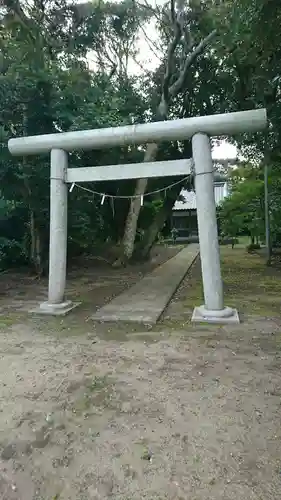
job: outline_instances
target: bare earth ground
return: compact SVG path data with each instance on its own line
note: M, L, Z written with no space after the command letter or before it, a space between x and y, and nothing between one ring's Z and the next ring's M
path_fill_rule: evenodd
M111 498L115 500L241 500L278 500L281 495L281 351L281 320L280 315L281 269L266 269L259 256L246 254L244 249L223 248L223 270L228 304L236 305L242 314L243 324L230 327L190 326L189 320L193 305L201 303L200 266L198 262L186 278L164 315L162 322L154 328L93 324L88 318L93 311L112 295L136 281L149 267L130 268L123 272L100 265L99 270L90 268L70 274L69 292L72 298L83 300L82 306L64 319L30 317L24 311L45 293L45 283L38 283L22 275L5 275L1 277L0 353L1 357L0 418L0 498L4 500L102 500ZM159 249L152 266L176 252L172 249Z

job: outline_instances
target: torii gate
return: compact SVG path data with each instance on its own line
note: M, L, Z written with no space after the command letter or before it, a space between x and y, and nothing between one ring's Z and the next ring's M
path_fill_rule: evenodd
M65 299L67 247L67 183L130 179L145 178L152 177L189 175L194 162L198 227L204 296L205 304L194 309L192 320L215 323L230 322L240 322L237 310L224 306L219 250L213 179L213 166L210 140L210 136L230 135L246 132L256 132L267 127L267 117L265 109L247 111L133 125L119 127L88 130L14 138L9 140L8 147L11 155L31 155L50 152L51 160L50 191L50 237L48 301L40 304L37 312L54 315L65 314L77 305ZM192 138L193 161L189 159L97 167L68 168L68 152L75 150L85 150L156 142L191 139Z

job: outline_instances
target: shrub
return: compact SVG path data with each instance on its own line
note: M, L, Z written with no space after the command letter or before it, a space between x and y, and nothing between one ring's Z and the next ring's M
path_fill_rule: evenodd
M24 260L24 254L23 249L21 245L18 241L10 239L4 237L0 237L0 270L3 270L10 266L22 264Z
M260 245L261 244L255 244L257 243L254 244L252 243L248 245L247 248L247 252L250 253L256 251L254 250L259 250L261 248Z

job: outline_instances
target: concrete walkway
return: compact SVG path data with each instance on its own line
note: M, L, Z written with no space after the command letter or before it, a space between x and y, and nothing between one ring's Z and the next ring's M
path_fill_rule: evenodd
M133 286L115 298L96 312L92 317L93 320L104 322L113 322L117 321L132 322L150 324L155 324L171 299L176 290L199 253L199 245L195 244L191 244L186 247L175 256L146 276Z

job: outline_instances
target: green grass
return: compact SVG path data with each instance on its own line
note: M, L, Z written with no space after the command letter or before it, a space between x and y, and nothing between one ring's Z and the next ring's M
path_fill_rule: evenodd
M243 249L239 248L232 250L227 249L222 252L222 268L226 300L229 305L238 307L243 312L264 316L272 316L280 314L281 283L281 273L280 269L272 268L266 266L264 260L257 254L249 254Z
M221 258L225 303L230 306L238 308L240 312L247 314L251 314L263 316L276 316L280 314L281 287L281 270L279 269L266 266L263 259L257 254L248 254L243 246L232 249L229 247L221 247ZM185 305L191 309L196 304L200 303L203 298L203 292L201 280L201 275L198 264L196 271L192 273L188 287Z
M89 318L93 311L91 302L88 300L66 317L50 317L32 316L25 313L8 312L0 316L0 331L7 330L17 324L23 324L40 333L45 333L60 337L85 335L123 342L132 339L147 341L157 341L162 334L168 335L187 327L194 306L204 303L200 264L199 260L192 268L177 299L178 306L170 319L166 319L152 328L147 329L142 325L110 324L96 324ZM238 308L240 314L268 317L280 317L281 287L281 269L277 267L267 267L263 258L257 254L247 254L244 241L232 250L230 246L221 246L221 252L222 272L224 284L224 294L225 304ZM206 332L210 329L210 325L204 325Z
M243 246L244 248L248 246L249 245L251 241L249 236L240 236L237 238L239 242L238 245L234 245L240 247L242 248Z
M7 314L3 315L0 316L0 330L7 329L7 328L19 323L23 315L21 315L14 313Z

